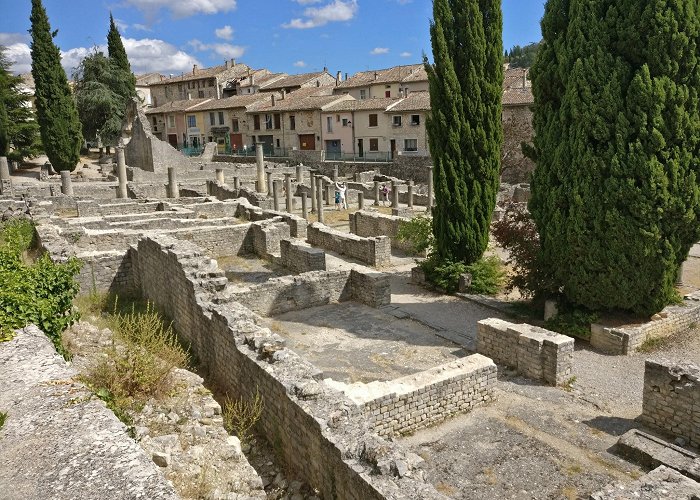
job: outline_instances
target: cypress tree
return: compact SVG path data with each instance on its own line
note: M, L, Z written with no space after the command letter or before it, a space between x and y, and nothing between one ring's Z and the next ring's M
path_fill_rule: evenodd
M533 69L535 148L537 167L533 176L531 210L539 231L544 260L552 271L568 301L596 309L622 309L651 315L675 298L674 282L692 244L700 238L700 190L696 182L700 171L700 118L698 112L700 69L698 63L699 9L697 0L549 0L542 23L544 41Z
M116 66L124 72L126 80L126 90L119 92L120 94L131 97L136 95L135 90L135 78L131 70L130 64L119 32L113 18L110 12L110 28L107 36L108 48L108 57Z
M436 241L436 253L442 260L472 263L480 258L487 246L489 227L498 188L502 137L501 118L501 99L503 75L502 18L500 0L435 0L433 4L433 20L430 26L434 63L430 65L424 56L424 62L428 75L432 107L431 115L426 122L430 150L434 164L434 184L436 205L433 209L433 230Z
M32 0L31 23L31 37L32 72L35 82L35 100L42 141L47 155L55 170L73 170L78 162L82 138L80 124L76 107L61 61L60 51L53 41L53 37L46 12L40 0Z

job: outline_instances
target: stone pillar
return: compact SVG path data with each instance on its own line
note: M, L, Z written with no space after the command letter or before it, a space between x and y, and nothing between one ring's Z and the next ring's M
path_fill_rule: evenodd
M15 161L11 161L9 164L9 172L11 176L13 174L17 171L18 167L18 163Z
M683 274L685 265L684 261L680 266L678 271L678 275L676 281L676 285L681 286L683 285Z
M40 169L39 178L40 181L49 181L50 169L48 164L43 164L45 165L41 165Z
M409 209L413 209L414 203L413 204L414 198L414 182L410 180L408 182L408 207Z
M301 201L302 217L306 219L308 218L307 199L307 194L303 191L301 194Z
M364 196L363 192L358 192L358 208L359 210L363 210L364 208Z
M303 170L304 167L303 164L300 164L296 166L296 179L298 184L303 184L304 179Z
M374 181L374 203L372 203L376 206L379 206L380 202L380 185L379 181Z
M264 164L263 147L263 143L256 143L256 154L257 176L257 180L259 189L265 189L265 175ZM264 191L258 191L261 192L266 192Z
M335 182L337 182L339 177L339 168L336 164L334 167L333 174L333 178L331 179Z
M433 183L433 166L428 166L428 202L427 209L429 215L434 204Z
M12 184L8 162L6 157L2 156L0 159L0 194L8 194L12 188Z
M179 198L179 189L177 181L176 171L175 167L168 167L168 198Z
M320 176L317 179L317 214L319 223L324 223L323 204L323 181Z
M61 179L61 191L63 195L69 196L73 196L73 189L71 179L71 175L70 171L66 170L62 170L60 173Z
M222 169L216 169L216 180L221 184L225 184L225 177L224 170Z
M272 175L273 175L272 171L268 171L266 172L267 180L267 192L269 196L272 196L273 184L273 179Z
M285 176L286 204L286 211L292 214L292 192L291 173L285 173L284 176Z
M333 203L334 205L335 198L334 193L335 195L335 188L334 184L329 184L327 185L326 194L326 204L330 207Z
M391 207L394 208L398 208L399 206L399 194L397 185L395 181L392 181L391 186L391 192L392 198Z
M279 202L280 180L274 180L273 183L273 188L272 192L273 196L273 208L275 211L279 211Z
M239 190L240 188L240 182L239 177L235 176L233 179L233 182L234 190Z
M117 146L117 174L119 183L118 186L118 193L117 198L124 199L128 198L127 185L127 173L126 168L124 146Z
M311 208L311 213L315 213L317 204L317 192L316 190L317 180L315 172L311 171L310 172L311 199L312 203Z

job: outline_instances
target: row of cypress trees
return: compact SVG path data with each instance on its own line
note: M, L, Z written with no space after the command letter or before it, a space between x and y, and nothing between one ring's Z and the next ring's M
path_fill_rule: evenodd
M41 136L45 151L55 170L74 170L79 160L79 155L83 140L80 122L75 100L68 83L67 76L61 64L60 51L53 40L57 33L51 29L46 11L41 0L32 0L31 21L31 42L32 74L36 85L35 94L37 115ZM122 41L111 15L110 16L110 30L108 36L108 48L110 59L123 71L129 87L133 89L135 82Z

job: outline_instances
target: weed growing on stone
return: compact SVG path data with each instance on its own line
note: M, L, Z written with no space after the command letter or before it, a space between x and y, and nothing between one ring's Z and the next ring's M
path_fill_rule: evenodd
M252 429L259 419L264 408L264 402L262 397L259 392L259 388L256 387L256 393L252 398L246 399L242 397L236 400L232 400L227 395L224 405L223 416L225 428L231 433L235 434L239 439L242 444L247 444L250 440L252 436Z
M573 384L576 382L577 378L576 376L572 376L562 384L562 387L565 391L570 392L573 390Z
M0 412L0 429L2 429L7 418L7 413L3 412Z

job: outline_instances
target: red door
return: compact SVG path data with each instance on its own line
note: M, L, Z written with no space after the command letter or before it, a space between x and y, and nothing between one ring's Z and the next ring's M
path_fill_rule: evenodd
M243 145L242 136L243 135L239 133L237 134L230 134L231 147L232 151L236 151L242 149Z

